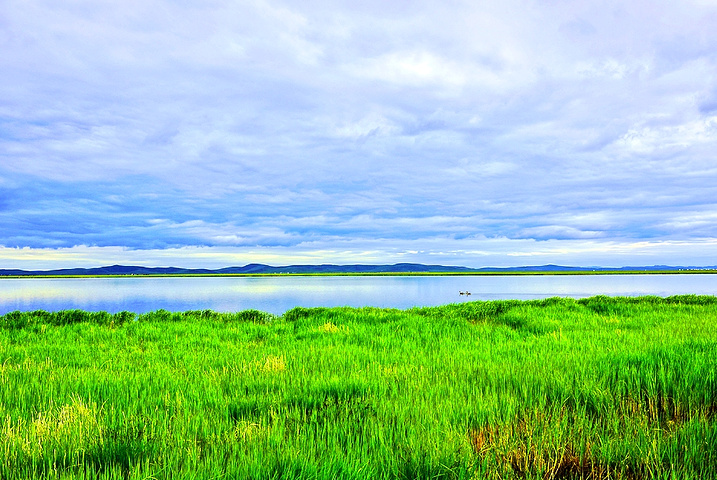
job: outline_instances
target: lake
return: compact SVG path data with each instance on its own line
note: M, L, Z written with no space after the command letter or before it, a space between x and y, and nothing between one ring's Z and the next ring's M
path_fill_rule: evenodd
M592 275L448 276L326 276L312 277L290 276L264 277L131 277L109 278L36 278L0 279L0 314L15 311L81 309L91 311L106 311L112 313L124 310L140 313L161 309L179 311L208 309L225 312L253 309L279 314L296 306L369 306L405 309L415 306L428 306L476 300L513 299L538 299L556 296L580 298L602 294L616 296L695 294L717 295L717 274L672 274L668 275ZM460 295L459 291L471 291L471 296Z

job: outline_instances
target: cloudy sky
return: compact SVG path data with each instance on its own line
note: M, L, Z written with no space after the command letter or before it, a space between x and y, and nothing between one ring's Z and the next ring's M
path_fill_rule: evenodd
M356 1L218 0L4 0L0 5L0 268L44 268L122 264L222 267L257 262L275 264L416 262L474 266L540 265L717 265L717 0L571 1L564 0L445 1L369 0Z

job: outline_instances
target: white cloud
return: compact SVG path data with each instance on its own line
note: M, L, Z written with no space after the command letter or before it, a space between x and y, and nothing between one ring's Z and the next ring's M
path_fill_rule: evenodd
M604 232L592 230L582 230L574 227L561 225L545 225L545 226L525 228L521 232L524 237L529 238L537 238L541 239L550 238L559 238L563 239L568 238L598 238L606 236Z
M456 166L446 169L446 172L455 177L464 178L471 176L489 177L509 174L516 171L518 167L515 163L507 161L482 161L478 159L472 159L464 158L459 160Z
M652 242L649 251L679 256L686 243L667 247L666 241L709 238L715 231L700 216L710 211L717 174L714 158L717 122L713 109L717 63L717 16L710 2L691 2L690 7L668 2L410 2L287 2L278 0L187 2L157 0L127 3L23 1L11 0L0 5L0 72L0 244L24 246L129 244L149 251L157 245L232 246L268 259L317 258L310 249L332 258L442 258L471 262L470 252L485 252L485 260L500 262L500 255L532 255L580 260L578 255L621 255L620 250L605 247L608 239ZM538 249L519 247L527 236L540 240ZM506 249L493 248L489 238L505 238Z
M317 241L294 247L189 247L137 250L120 247L94 247L81 245L70 248L50 249L10 248L0 247L0 260L2 268L47 269L74 267L91 267L115 264L152 266L173 266L189 268L218 268L256 263L276 265L334 263L386 263L411 262L478 267L556 264L586 266L645 266L661 264L665 258L670 258L675 266L712 266L710 259L717 258L717 242L713 239L695 239L687 241L618 241L601 239L585 240L549 240L543 241L477 237L460 241L441 238L431 238L407 242L382 239L378 240L357 238L350 240L337 238L330 241Z
M377 113L371 113L357 121L351 122L342 122L336 125L330 127L336 136L348 138L356 140L366 138L370 136L378 136L395 135L400 133L400 128L393 122L386 118L382 115Z
M467 78L460 66L440 58L428 52L422 51L415 52L407 51L405 52L392 52L376 58L368 59L361 63L352 67L352 74L366 77L371 79L384 81L402 86L429 86L449 88L461 87L466 83Z
M648 126L630 130L618 140L617 146L631 152L642 154L648 154L661 149L684 149L699 144L717 142L717 115L705 118L699 119L682 124L657 127Z
M577 75L590 78L595 77L607 77L616 80L620 80L629 75L649 74L652 67L650 59L635 59L632 64L625 63L613 58L609 58L602 60L595 60L587 62L580 62L576 65Z

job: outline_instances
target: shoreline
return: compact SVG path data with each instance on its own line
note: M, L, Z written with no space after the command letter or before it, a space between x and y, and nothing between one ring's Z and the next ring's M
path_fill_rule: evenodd
M190 273L168 274L117 274L95 275L0 275L0 279L19 279L28 278L33 279L92 278L160 278L183 277L348 277L408 276L406 277L420 276L554 276L616 275L712 275L717 274L717 269L687 269L683 270L579 270L563 271L545 271L537 270L533 271L481 272L339 272L293 273L204 273L194 274Z

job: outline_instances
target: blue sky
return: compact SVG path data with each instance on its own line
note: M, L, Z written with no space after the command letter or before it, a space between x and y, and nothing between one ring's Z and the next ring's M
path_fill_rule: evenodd
M258 262L274 264L423 262L480 267L555 263L586 266L717 265L717 2L705 0L663 1L403 1L321 2L190 0L95 1L5 0L0 11L0 268L46 268L122 264L218 267Z

